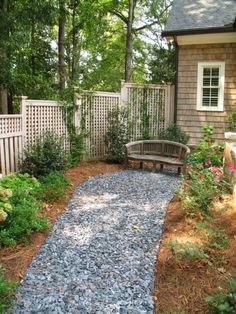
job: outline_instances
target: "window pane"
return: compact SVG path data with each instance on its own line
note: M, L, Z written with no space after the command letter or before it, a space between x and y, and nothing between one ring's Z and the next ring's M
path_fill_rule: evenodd
M219 74L219 68L212 68L212 76L217 76L218 78Z
M218 98L211 98L211 106L216 107L218 106Z
M210 80L211 82L210 77L208 78L209 77L204 77L203 80L203 86L210 86Z
M205 97L209 97L210 95L210 88L203 88L203 96Z
M203 71L203 75L206 76L210 76L211 72L211 68L206 68L204 67Z
M214 86L218 86L219 84L219 78L212 78L211 81L211 85Z
M202 106L210 106L210 98L208 97L203 97L202 104Z
M211 96L214 97L218 97L218 90L219 92L218 88L216 89L217 88L212 88L211 91Z

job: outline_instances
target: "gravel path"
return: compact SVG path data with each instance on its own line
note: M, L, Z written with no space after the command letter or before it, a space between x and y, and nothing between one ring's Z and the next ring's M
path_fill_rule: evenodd
M112 313L131 314L153 313L153 299L155 262L161 234L166 205L171 199L179 184L177 175L165 173L153 173L146 171L128 170L91 178L77 187L73 198L69 203L67 209L60 217L54 226L51 234L42 247L33 261L26 275L18 289L17 298L17 304L11 313L55 313L108 314Z

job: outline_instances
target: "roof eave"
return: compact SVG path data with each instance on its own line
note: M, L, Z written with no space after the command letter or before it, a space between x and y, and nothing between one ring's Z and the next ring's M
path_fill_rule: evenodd
M168 31L163 31L162 34L163 37L173 36L186 35L204 34L219 33L223 33L236 31L235 26L236 25L232 25L229 27L221 27L213 28L195 29L176 30Z

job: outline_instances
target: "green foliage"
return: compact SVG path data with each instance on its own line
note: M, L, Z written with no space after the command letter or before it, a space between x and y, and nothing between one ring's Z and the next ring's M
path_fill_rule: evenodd
M12 210L12 207L10 203L9 204L9 199L12 195L12 191L9 189L4 189L0 187L0 221L5 221L8 215L7 213Z
M64 151L64 147L63 138L58 136L51 132L46 132L42 137L38 137L33 145L26 148L24 152L24 158L21 163L21 172L30 174L36 177L42 176L47 174L51 171L56 171L66 169L68 159Z
M189 136L186 132L182 131L181 130L180 126L179 126L175 124L171 124L165 129L159 132L159 134L158 138L160 139L173 141L185 144L187 144L188 140L189 140Z
M216 291L214 295L206 297L205 300L210 303L213 313L218 314L224 314L229 313L231 314L236 313L236 279L232 277L228 277L229 285L230 286L228 290L220 290Z
M129 141L129 130L128 117L128 113L126 109L120 109L118 108L108 113L108 126L107 131L105 135L105 143L107 150L107 161L110 162L114 162L119 163L123 162L125 154L124 148L124 144L128 143Z
M187 158L187 162L191 164L206 163L210 161L212 166L221 166L223 162L223 157L224 145L214 145L212 138L214 131L213 127L207 124L202 127L202 130L203 134L199 145L197 151L192 154Z
M187 184L182 186L178 194L182 202L183 207L185 210L196 211L201 211L208 214L209 208L211 204L213 197L217 192L217 188L218 184L215 179L215 173L207 169L202 170L195 168L189 170L188 174L190 178Z
M66 188L69 184L69 182L62 173L54 171L55 172L51 172L45 176L39 178L40 184L41 182L41 187L43 196L43 200L46 202L52 203L60 199L65 197L65 190Z
M230 131L235 131L236 129L236 105L234 105L234 107L232 111L228 112L227 116L228 118L228 125L229 123L227 130Z
M212 248L220 250L223 249L227 248L229 243L229 240L227 236L223 230L218 228L210 229L209 227L207 230L209 240L208 241L206 244L207 249L208 248Z
M177 241L170 241L168 244L174 255L175 256L178 258L185 258L191 260L199 259L203 258L207 258L209 257L198 244L188 242L184 243L180 243L176 240Z
M6 280L4 277L4 273L3 269L0 264L0 313L7 313L8 308L9 309L13 302L13 299L17 284L16 282Z
M9 189L12 191L12 195L9 200L12 207L12 210L8 213L7 220L0 222L0 246L10 245L14 245L21 241L25 241L27 235L31 234L35 230L42 230L48 227L47 219L38 214L41 207L39 199L41 194L40 189L40 183L36 179L32 177L27 174L17 174L15 175L11 175L4 178L0 181L0 187Z

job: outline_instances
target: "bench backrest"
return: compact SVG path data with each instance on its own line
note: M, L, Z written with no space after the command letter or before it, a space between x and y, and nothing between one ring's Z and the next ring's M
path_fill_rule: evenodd
M185 158L190 151L190 149L185 145L181 143L164 140L142 140L144 141L139 141L131 142L125 145L127 153L127 155L135 154L146 155L158 155L171 157L178 158L181 160Z

